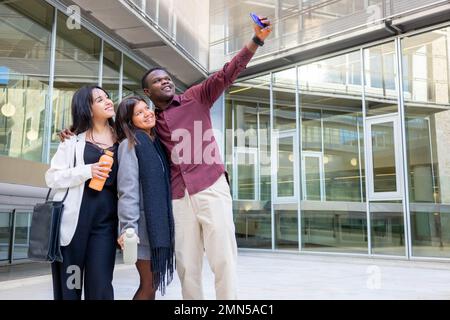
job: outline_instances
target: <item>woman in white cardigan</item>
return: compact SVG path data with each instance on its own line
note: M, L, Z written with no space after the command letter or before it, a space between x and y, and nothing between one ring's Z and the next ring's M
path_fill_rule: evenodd
M86 300L114 299L112 281L115 258L117 230L117 161L116 157L118 145L113 122L114 106L107 93L101 87L87 86L80 89L74 94L71 107L73 123L71 130L76 135L60 143L45 177L48 186L57 190L53 200L62 200L68 188L68 195L65 201L60 232L60 240L63 262L52 263L53 288L55 300L80 300L84 283L84 296ZM104 163L99 163L99 158L106 149L114 152L115 163L111 169L106 168ZM88 184L93 177L106 180L103 190L99 192L89 188Z

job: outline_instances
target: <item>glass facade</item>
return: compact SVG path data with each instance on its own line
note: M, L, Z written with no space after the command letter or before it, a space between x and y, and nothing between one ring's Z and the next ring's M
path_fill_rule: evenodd
M226 142L227 170L231 173L233 184L232 189L238 242L240 247L400 256L445 258L450 256L450 198L446 196L450 190L450 162L447 158L448 150L450 110L450 27L400 37L374 46L368 46L329 58L321 59L236 83L226 92L225 107L225 121L228 132Z
M143 66L83 26L76 28L68 22L65 12L58 11L55 20L55 8L40 0L16 0L0 3L0 41L2 45L0 51L0 156L16 158L47 163L56 150L59 141L57 133L71 124L71 113L70 109L71 99L75 91L83 85L102 85L110 94L117 105L122 96L142 94L140 87L140 78L149 66ZM56 22L55 44L52 48L53 26ZM49 118L49 110L53 111Z

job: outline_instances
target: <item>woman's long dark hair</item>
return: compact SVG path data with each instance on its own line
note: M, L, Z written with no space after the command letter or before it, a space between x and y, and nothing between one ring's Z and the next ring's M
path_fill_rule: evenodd
M92 111L91 107L94 101L93 98L93 91L96 89L102 90L109 98L109 95L106 90L98 86L84 86L77 90L74 95L72 99L71 110L72 114L73 124L70 129L73 133L78 134L82 133L88 130L93 128ZM109 125L114 129L114 121L111 117L108 121Z
M118 141L121 142L125 139L128 139L130 148L134 146L137 142L135 134L136 130L139 130L133 124L132 119L134 111L135 106L140 102L148 103L144 99L138 96L133 96L124 99L119 105L116 115L116 130Z

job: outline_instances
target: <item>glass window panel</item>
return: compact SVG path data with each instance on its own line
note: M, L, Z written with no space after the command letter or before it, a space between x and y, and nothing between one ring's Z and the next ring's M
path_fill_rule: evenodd
M274 110L274 129L280 131L296 129L296 109L295 111L296 100L295 96L296 90L296 68L289 69L279 72L273 74L273 88Z
M278 156L277 166L278 164L277 173L277 187L278 197L291 197L295 196L294 191L294 144L293 146L294 141L293 137L283 137L278 139Z
M360 164L363 158L360 156L364 150L363 142L361 138L364 134L362 123L362 112L349 112L325 110L323 113L323 140L324 154L323 159L324 167L326 199L329 201L362 201L364 193L363 182L364 177L363 172L364 164ZM341 100L347 105L357 102L351 100Z
M237 199L257 200L256 187L257 189L256 177L256 164L257 166L256 157L256 149L254 149L254 152L237 152L237 176L238 190Z
M42 1L12 1L0 3L0 139L0 155L40 162L42 161L42 148L44 140L43 126L48 90L51 28L53 20L53 8Z
M13 255L13 259L16 260L24 259L28 258L28 251L30 231L31 221L31 213L24 213L16 212L15 231L14 236L15 234L14 242Z
M11 223L10 225L11 214L8 212L0 212L0 261L3 261L8 260L9 249L10 241L11 233L10 235Z
M135 62L125 55L124 55L123 78L123 89L122 98L129 96L139 95L145 97L142 87L141 80L146 71L146 69Z
M450 27L438 29L402 39L402 52L405 111L409 183L409 205L411 220L412 252L414 256L450 258L450 157L448 144L450 140L450 84Z
M372 146L373 168L374 192L397 192L395 151L394 130L394 122L384 122L386 123L372 124Z
M103 52L103 72L102 87L109 93L110 97L116 106L120 102L121 98L119 95L120 77L121 57L122 53L114 48L112 46L105 42Z
M365 88L367 112L367 116L371 116L392 113L398 111L397 102L398 98L397 87L397 72L395 46L394 42L391 42L372 47L364 50L365 66L364 74L365 80Z
M300 97L301 126L302 130L301 139L302 158L301 165L302 189L301 211L302 225L302 246L303 250L330 252L350 252L367 253L367 219L366 215L364 167L364 129L362 125L362 102L361 61L359 51L311 63L298 67L298 77Z
M381 202L370 202L371 225L372 245L372 253L376 254L405 256L404 220L403 207L401 201L383 201Z
M252 248L264 248L268 249L272 248L271 215L271 169L270 146L271 139L270 128L270 76L263 76L234 84L226 92L225 101L225 123L227 131L225 138L226 158L226 166L232 180L233 198L233 208L236 231L236 236L239 247Z
M262 103L260 103L258 108L259 124L258 136L259 140L259 160L260 166L259 170L260 190L260 199L265 201L271 200L271 195L272 191L271 186L271 149L270 118L270 105Z
M296 209L292 209L286 208L286 210L275 210L275 245L276 249L298 250L298 212Z
M99 69L101 46L101 39L84 28L78 29L69 29L66 23L67 17L59 11L58 15L56 47L55 66L55 76L53 96L53 115L51 157L55 153L59 143L59 139L56 133L65 128L69 128L72 123L71 114L71 103L73 95L78 89L85 85L97 85L99 81Z
M312 200L318 201L322 200L322 190L321 186L322 182L322 171L320 157L305 156L304 166L305 174L305 200Z

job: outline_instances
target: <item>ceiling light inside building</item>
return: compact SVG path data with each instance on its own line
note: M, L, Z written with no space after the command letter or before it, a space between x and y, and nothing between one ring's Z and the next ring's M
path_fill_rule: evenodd
M34 130L30 130L27 134L27 136L28 140L33 141L37 140L38 138L38 132Z
M6 117L8 118L14 116L16 111L16 110L15 106L10 103L7 103L3 105L1 109L1 113Z

